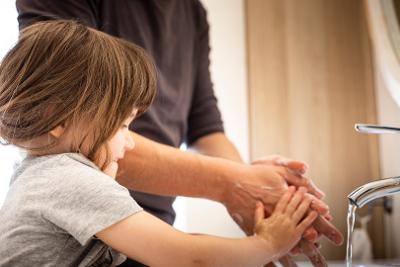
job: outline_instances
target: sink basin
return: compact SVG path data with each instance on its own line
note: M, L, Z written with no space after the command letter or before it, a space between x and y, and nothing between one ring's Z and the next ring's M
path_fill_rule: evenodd
M373 267L392 266L399 266L399 262L398 260L396 261L391 261L393 262L385 261L379 261L367 263L354 262L352 265L354 267ZM344 267L346 266L346 262L344 261L329 261L328 264L329 267ZM308 262L297 262L299 267L312 267L312 265Z

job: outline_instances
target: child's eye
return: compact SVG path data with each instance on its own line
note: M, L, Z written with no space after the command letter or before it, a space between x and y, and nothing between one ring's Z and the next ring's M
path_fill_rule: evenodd
M124 124L123 123L122 128L128 128L130 126L126 124Z

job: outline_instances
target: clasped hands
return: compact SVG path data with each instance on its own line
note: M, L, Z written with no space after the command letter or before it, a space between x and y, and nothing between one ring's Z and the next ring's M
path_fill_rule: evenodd
M332 218L329 212L328 206L321 200L325 194L315 186L310 179L304 176L308 166L304 163L287 159L280 156L272 156L257 160L247 167L246 176L226 188L223 203L234 220L248 236L253 234L254 220L254 211L258 200L264 203L266 217L269 216L280 198L288 189L289 185L306 187L309 195L313 200L311 205L311 209L317 211L319 215L310 228L305 231L301 240L291 252L291 254L297 254L301 253L305 254L313 265L318 267L327 266L326 262L319 250L318 240L321 235L325 236L336 245L341 245L343 241L343 237L339 230L330 222ZM297 266L289 254L279 260L284 267ZM272 262L266 266L275 266Z

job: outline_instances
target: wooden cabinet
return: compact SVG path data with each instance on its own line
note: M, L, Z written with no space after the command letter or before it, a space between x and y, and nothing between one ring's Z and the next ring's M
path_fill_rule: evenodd
M380 177L379 166L378 143L376 137L363 135L355 132L353 127L356 122L376 123L376 115L372 60L363 3L359 0L245 0L246 18L250 128L250 154L253 159L266 154L280 154L305 161L311 166L308 174L327 195L325 201L330 205L335 223L346 235L347 195L358 186L374 178ZM373 228L374 252L376 256L382 257L384 248L381 219L375 219ZM344 259L345 245L336 248L324 241L322 250L328 259Z

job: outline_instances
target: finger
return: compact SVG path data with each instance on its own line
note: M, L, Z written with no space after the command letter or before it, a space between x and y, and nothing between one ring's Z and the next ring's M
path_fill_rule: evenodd
M324 218L320 216L318 216L313 225L316 230L320 233L324 235L331 241L335 244L340 246L343 242L343 236L339 230L331 223Z
M308 188L312 191L309 192L311 193L317 197L317 198L321 199L325 197L326 196L324 192L316 186L312 180L308 178L307 179L309 180L310 184Z
M329 214L324 215L324 218L328 221L332 221L333 217L332 215L328 213Z
M284 211L286 214L291 215L294 213L298 206L302 201L304 197L306 190L304 187L300 187L293 196L287 206L285 211Z
M294 212L292 216L292 218L297 225L300 221L302 219L309 209L311 202L311 198L306 196L305 196L302 201Z
M303 162L290 159L284 157L279 155L271 155L269 156L257 159L251 163L254 164L273 164L273 165L286 167L290 169L297 174L302 175L306 172L308 168L307 164Z
M300 254L301 252L301 250L299 246L298 245L294 247L290 252L291 255L296 256Z
M314 245L314 244L302 239L299 244L302 251L307 257L310 261L314 267L323 267L328 266L324 257L321 253Z
M297 187L304 186L304 187L308 187L310 183L308 179L308 178L302 176L294 172L288 168L287 167L285 168L280 168L280 173L284 178L288 184L293 185Z
M296 229L301 233L303 233L313 222L318 216L317 212L313 211L311 211L303 220L300 224L297 225Z
M300 176L305 174L308 169L308 165L306 163L299 161L292 160L288 160L287 162L286 160L286 164L285 166L290 169L290 170L296 174L300 175Z
M288 192L285 192L276 205L274 212L278 212L280 213L284 211L289 202L292 197L293 193L294 193L295 189L294 187L289 187L287 191Z
M290 169L288 169L288 171L284 174L282 174L287 182L289 183L287 184L298 186L296 187L302 186L306 187L308 192L313 195L320 199L324 197L325 197L325 193L321 190L315 186L315 185L310 178L301 175L297 173Z
M312 198L311 209L315 210L316 211L321 215L326 215L329 211L329 206L326 204L321 200L317 198L314 195L308 194L307 195Z
M303 238L311 242L314 242L319 239L320 236L319 235L317 231L312 226L308 228L307 228L303 234Z
M279 165L278 160L283 157L279 155L269 155L267 156L263 156L265 157L258 158L251 163L253 164L262 164Z
M290 159L278 156L274 160L274 164L277 165L285 167L289 169L295 174L300 176L305 174L308 169L308 165L307 164L303 162Z
M293 171L297 171L299 173L304 173L307 171L308 167L309 166L305 163L304 162L291 159L278 155L274 155L269 157L264 158L265 161L271 161L276 165L287 167L293 170Z
M296 267L298 266L295 261L294 261L290 255L286 255L282 257L279 260L279 261L283 267Z
M254 217L254 221L255 225L256 225L261 222L264 218L265 214L264 213L264 207L263 203L258 201L256 204L255 214Z
M315 186L309 178L302 177L308 169L308 165L304 162L288 159L278 155L271 156L258 159L252 162L253 165L260 165L264 164L266 165L271 164L273 165L285 167L287 173L289 173L292 175L283 175L288 183L292 184L296 186L303 186L307 187L308 191L314 195L319 198L323 198L325 195L322 191Z
M265 264L264 267L278 267L272 262Z

